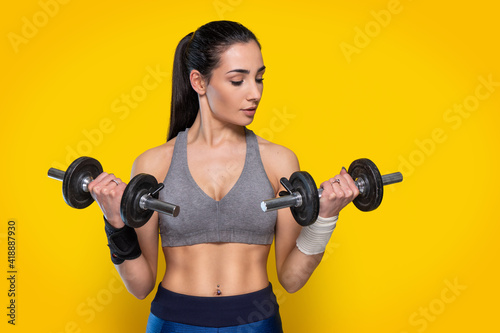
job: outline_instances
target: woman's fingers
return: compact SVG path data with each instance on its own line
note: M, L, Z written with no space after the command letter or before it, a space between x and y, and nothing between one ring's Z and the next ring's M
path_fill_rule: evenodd
M113 174L110 174L103 172L90 183L88 187L90 193L99 206L109 223L116 227L120 227L124 224L121 219L120 212L121 199L127 184L123 182Z
M320 202L320 216L324 217L335 216L359 194L359 191L354 181L343 167L339 175L337 175L322 183L321 187L323 190Z

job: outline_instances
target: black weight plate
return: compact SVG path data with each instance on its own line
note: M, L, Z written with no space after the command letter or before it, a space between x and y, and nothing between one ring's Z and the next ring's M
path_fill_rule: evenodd
M297 171L292 174L289 180L293 189L299 192L302 197L302 204L298 207L291 207L292 215L300 226L306 226L310 225L316 221L319 213L319 202L318 191L314 180L310 174L304 171Z
M90 193L83 190L83 182L86 177L90 177L94 179L103 172L100 162L90 157L80 157L71 163L64 175L63 182L63 197L66 203L73 208L82 209L88 207L94 201Z
M348 172L354 180L360 178L365 181L365 190L363 194L360 193L354 200L353 202L358 209L365 212L375 210L380 204L383 197L383 186L381 174L375 164L371 160L363 158L364 159L358 159L351 163Z
M154 212L153 210L145 210L140 207L140 203L141 197L154 191L158 184L157 180L154 176L147 174L138 174L128 184L124 191L121 202L120 211L122 219L126 225L134 228L138 228L144 225L151 217Z

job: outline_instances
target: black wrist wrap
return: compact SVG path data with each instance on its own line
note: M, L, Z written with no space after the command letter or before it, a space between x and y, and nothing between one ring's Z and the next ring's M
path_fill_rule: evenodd
M104 218L105 222L105 230L108 240L108 245L110 249L112 262L117 265L122 263L126 260L131 260L139 257L142 254L139 244L137 236L135 229L125 225L124 227L118 229L114 227L107 222L106 218Z

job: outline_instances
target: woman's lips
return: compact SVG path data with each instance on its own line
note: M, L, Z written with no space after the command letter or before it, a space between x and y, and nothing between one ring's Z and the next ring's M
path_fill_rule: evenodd
M256 112L256 107L252 107L254 108L250 108L242 109L242 111L245 115L250 116L254 116Z

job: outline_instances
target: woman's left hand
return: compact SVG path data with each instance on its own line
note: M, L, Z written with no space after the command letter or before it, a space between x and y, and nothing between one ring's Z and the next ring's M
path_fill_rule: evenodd
M320 200L320 205L319 216L326 218L338 215L341 210L355 198L359 195L359 190L355 184L354 181L343 167L340 174L335 176L324 182L320 186L323 190Z

